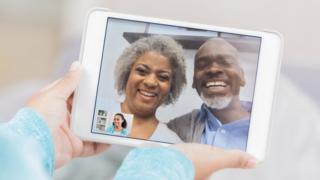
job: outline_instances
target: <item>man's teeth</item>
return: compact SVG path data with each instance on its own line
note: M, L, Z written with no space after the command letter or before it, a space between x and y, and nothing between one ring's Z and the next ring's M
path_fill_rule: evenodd
M206 85L207 89L209 87L225 87L226 85L226 83L222 81L214 81L212 82L208 82Z
M153 93L140 90L140 93L145 96L151 97L155 97L156 95L156 93Z

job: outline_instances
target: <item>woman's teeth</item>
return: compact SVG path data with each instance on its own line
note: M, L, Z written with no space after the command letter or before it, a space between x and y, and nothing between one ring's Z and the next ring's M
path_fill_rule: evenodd
M149 92L141 90L139 92L143 95L149 97L155 97L156 95L156 93Z

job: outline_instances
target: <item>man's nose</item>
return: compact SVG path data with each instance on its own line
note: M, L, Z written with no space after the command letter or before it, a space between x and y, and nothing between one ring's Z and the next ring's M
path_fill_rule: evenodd
M151 75L146 76L144 80L144 85L148 88L155 88L157 86L158 82L157 77L153 74L149 74Z
M223 70L219 64L215 62L213 62L206 70L206 74L209 75L217 75L222 74Z

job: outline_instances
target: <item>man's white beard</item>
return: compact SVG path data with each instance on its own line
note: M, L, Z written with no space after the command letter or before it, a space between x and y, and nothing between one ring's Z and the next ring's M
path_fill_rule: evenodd
M201 94L200 96L204 103L209 107L213 109L218 109L218 110L226 108L231 102L233 97L234 96L220 97L216 97L208 98L204 97L202 93Z

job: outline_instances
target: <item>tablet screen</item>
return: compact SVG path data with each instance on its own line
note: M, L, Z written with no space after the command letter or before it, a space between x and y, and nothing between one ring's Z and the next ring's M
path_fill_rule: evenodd
M91 129L92 133L169 143L186 142L198 142L228 149L237 149L246 150L252 105L254 101L254 92L261 41L261 37L174 26L109 17L107 23L100 71Z

